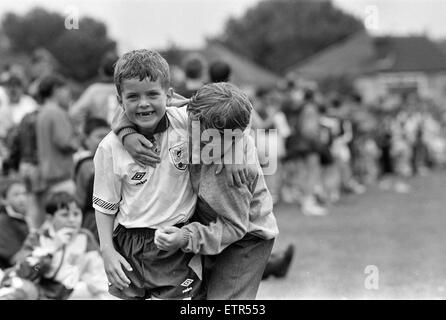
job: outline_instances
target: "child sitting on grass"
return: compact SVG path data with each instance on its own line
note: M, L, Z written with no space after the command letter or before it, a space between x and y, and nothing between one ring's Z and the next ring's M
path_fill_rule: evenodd
M107 297L107 280L103 268L103 262L100 256L97 243L90 232L81 228L82 220L82 213L74 197L66 192L58 192L50 195L45 205L46 211L49 216L48 220L39 231L30 234L18 255L18 262L11 268L6 271L0 283L0 299L7 300L12 299L16 300L65 299L99 299Z

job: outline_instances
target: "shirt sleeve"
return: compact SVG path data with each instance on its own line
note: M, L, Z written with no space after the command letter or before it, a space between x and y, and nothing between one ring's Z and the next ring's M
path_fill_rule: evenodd
M205 197L206 205L208 205L210 210L215 213L216 219L207 225L196 222L194 222L182 227L183 231L187 240L187 243L182 251L211 255L218 254L228 246L244 237L248 231L250 211L250 204L253 197L249 186L245 185L239 188L229 186L223 174L217 182L218 189L213 188L210 196Z
M184 107L175 108L182 124L188 125L188 119L187 106L182 106Z
M94 159L95 174L94 178L93 197L93 208L104 214L115 214L118 212L119 204L121 197L121 188L122 182L119 175L117 175L114 169L113 155L110 149L101 145L97 149Z

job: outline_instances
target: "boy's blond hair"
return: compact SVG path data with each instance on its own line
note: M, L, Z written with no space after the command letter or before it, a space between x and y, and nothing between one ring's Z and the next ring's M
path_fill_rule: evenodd
M225 129L237 130L235 129L245 130L249 124L252 109L252 105L247 96L247 95L231 83L216 83L208 84L199 89L195 95L191 99L188 105L187 110L192 120L200 121L201 130L212 129L216 129L222 132Z
M170 75L169 66L167 62L158 52L145 49L141 49L128 52L118 59L115 66L114 75L114 81L118 94L121 95L122 90L121 86L123 80L137 78L141 81L147 77L152 81L160 80L160 84L164 89L168 89L170 85Z

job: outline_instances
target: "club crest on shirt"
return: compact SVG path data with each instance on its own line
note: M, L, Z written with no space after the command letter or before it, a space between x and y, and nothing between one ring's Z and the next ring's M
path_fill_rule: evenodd
M186 170L187 167L189 163L189 153L188 142L184 142L177 145L173 146L169 148L169 153L172 161L176 168L183 171Z

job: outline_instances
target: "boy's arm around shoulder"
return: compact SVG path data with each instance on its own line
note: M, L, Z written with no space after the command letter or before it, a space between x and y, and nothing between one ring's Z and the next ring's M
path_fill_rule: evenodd
M137 133L136 128L136 127L127 117L122 107L120 105L116 110L112 120L111 128L119 138L122 143L128 134Z

